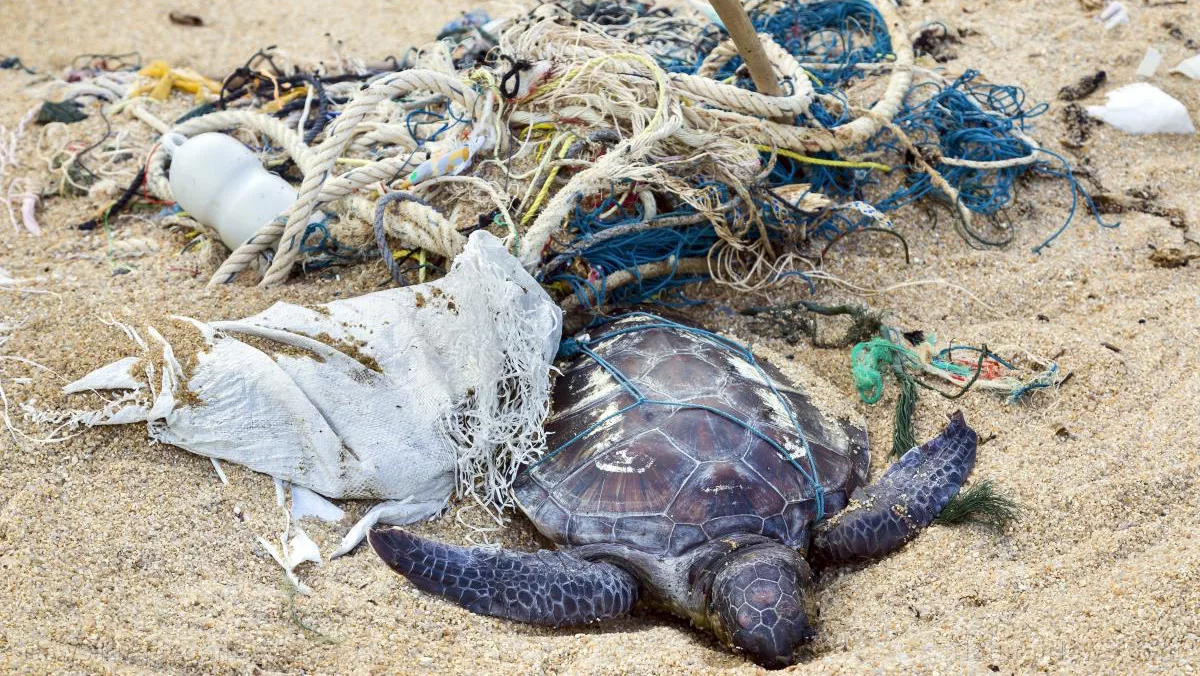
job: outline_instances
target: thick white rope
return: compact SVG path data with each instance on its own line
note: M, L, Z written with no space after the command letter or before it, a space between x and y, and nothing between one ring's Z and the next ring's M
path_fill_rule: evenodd
M466 244L467 238L457 231L452 224L433 207L417 202L401 202L384 215L384 225L386 232L400 241L404 248L423 249L451 260L462 251ZM369 223L375 219L375 204L369 200L361 197L352 196L341 201L342 209L338 212Z
M708 78L736 53L729 42L721 45L707 57L697 75L668 74L649 58L632 50L613 54L614 37L565 27L548 20L520 25L501 37L501 49L526 59L563 60L576 64L522 109L507 114L507 124L528 125L570 119L605 128L632 129L632 133L554 191L526 232L520 234L518 257L529 270L537 267L547 244L582 197L608 188L616 180L662 181L668 175L649 158L672 154L661 148L668 142L705 153L739 172L749 170L743 150L765 145L800 153L843 150L870 139L893 118L912 82L913 52L900 20L888 0L872 0L884 20L895 54L886 90L872 109L846 124L832 128L796 126L788 122L806 112L815 98L812 82L797 60L768 36L761 36L774 70L792 93L769 97ZM486 71L474 78L474 84L440 70L407 70L384 76L357 93L331 127L322 143L310 148L288 123L251 111L221 111L178 124L171 132L189 136L208 131L245 127L268 137L294 160L304 175L296 203L234 252L212 277L211 284L230 280L271 249L279 247L261 284L267 286L284 282L299 254L299 241L313 213L322 204L343 198L366 186L386 181L428 159L428 155L403 153L335 175L336 162L353 142L360 149L379 142L416 147L401 126L389 120L367 119L386 100L418 92L448 99L481 120L496 113L490 96L481 111L475 110L483 97L474 88L481 85L494 92L497 78ZM506 201L487 180L468 177L440 177L421 189L453 180L477 182L499 208L510 231L509 244L516 244L518 233ZM156 153L148 168L150 189L161 197L169 197L164 153ZM402 236L406 242L429 238L440 253L455 248L453 225L443 219L448 232L437 236L427 230ZM509 131L496 114L494 124L497 146L503 146ZM723 232L729 246L742 250L739 233ZM602 91L571 86L582 76ZM596 84L620 79L620 89ZM1015 166L1032 159L1005 160ZM629 77L631 65L640 75ZM508 104L496 102L501 113Z
M680 91L717 107L767 118L792 118L807 112L814 96L812 83L791 54L774 42L772 36L766 33L758 35L778 79L791 84L793 95L778 97L767 96L713 80L712 76L731 56L728 52L731 41L723 44L724 49L715 50L702 65L698 75L671 74L672 84Z
M469 109L473 107L477 94L455 76L428 70L409 70L387 75L372 83L355 97L336 120L326 139L314 149L304 148L312 157L307 166L298 161L305 174L296 203L273 222L267 224L253 237L231 254L210 280L210 285L223 282L237 275L262 254L278 245L278 251L259 285L271 286L284 282L299 255L300 239L312 215L320 203L322 186L332 177L337 160L355 136L360 124L370 111L381 101L419 91L441 94Z

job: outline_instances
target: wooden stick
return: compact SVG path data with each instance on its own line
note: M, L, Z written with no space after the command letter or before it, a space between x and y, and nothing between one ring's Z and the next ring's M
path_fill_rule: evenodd
M738 50L747 65L756 88L759 93L770 96L781 96L782 92L760 41L740 0L709 0L720 18Z

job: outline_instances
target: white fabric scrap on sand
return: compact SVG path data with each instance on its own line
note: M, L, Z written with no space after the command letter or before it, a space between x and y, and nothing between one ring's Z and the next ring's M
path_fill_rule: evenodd
M207 342L207 350L196 355L194 371L185 375L168 342L150 326L147 332L163 347L156 392L154 359L130 357L97 369L69 386L74 391L140 388L79 419L89 425L146 422L151 437L207 457L236 463L327 498L382 500L349 533L334 555L351 550L376 521L401 524L430 517L444 508L454 493L476 500L496 513L511 504L510 485L518 467L544 451L542 424L548 408L550 367L561 334L561 311L495 236L475 231L445 278L421 285L397 288L308 308L280 302L258 315L235 321L189 322ZM283 547L268 550L286 569L305 548L285 542ZM333 514L324 507L309 507L303 494L300 513Z
M312 591L295 575L295 569L301 564L307 562L322 564L322 560L318 546L297 523L293 524L291 518L286 518L284 528L279 537L279 547L261 536L256 536L256 540L273 559L283 568L288 579L296 588L299 593L307 595Z
M100 368L65 386L62 391L66 394L70 394L100 389L124 389L137 390L142 388L142 383L135 378L133 374L135 367L139 366L142 361L140 357L128 357Z

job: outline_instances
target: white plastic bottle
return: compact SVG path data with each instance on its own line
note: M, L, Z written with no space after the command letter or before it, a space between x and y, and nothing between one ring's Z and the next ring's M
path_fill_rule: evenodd
M265 170L254 152L237 140L226 134L211 132L188 138L178 134L169 134L162 139L162 150L170 154L169 182L172 193L178 205L198 221L216 230L226 246L233 250L242 244L296 201L298 193L287 181Z

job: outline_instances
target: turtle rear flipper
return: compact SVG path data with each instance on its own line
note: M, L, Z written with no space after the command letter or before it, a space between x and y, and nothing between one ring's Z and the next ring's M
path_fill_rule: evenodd
M398 528L376 528L369 535L370 544L389 567L406 577L422 590L443 596L473 612L519 621L558 627L581 624L627 614L637 599L638 585L633 575L612 563L586 561L561 552L543 550L532 554L478 547L457 547L418 537Z
M855 493L851 505L830 519L816 526L810 550L813 562L818 565L835 565L877 558L896 550L910 539L922 528L929 525L952 497L958 492L974 465L978 438L958 411L951 416L951 422L938 437L908 451L873 484Z

